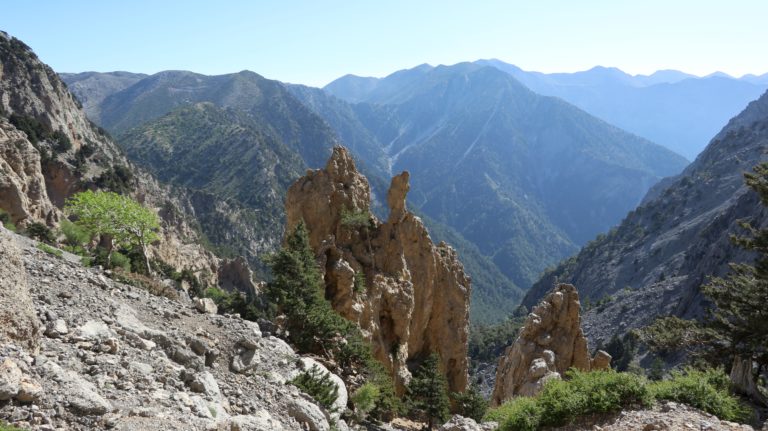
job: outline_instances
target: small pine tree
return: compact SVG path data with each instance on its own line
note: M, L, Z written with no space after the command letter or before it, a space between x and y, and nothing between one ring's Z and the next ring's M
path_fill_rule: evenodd
M407 388L407 402L411 412L414 416L426 419L430 430L448 419L450 406L447 389L448 385L445 376L439 371L439 356L434 352L424 361L416 372Z
M317 365L313 365L310 369L300 374L290 382L297 387L310 396L321 405L330 413L335 413L337 409L332 406L338 398L339 387L333 381L328 372L323 373Z
M488 402L482 395L476 386L472 385L463 393L454 393L450 396L455 400L457 412L462 416L474 419L476 422L480 423L485 415L488 408Z

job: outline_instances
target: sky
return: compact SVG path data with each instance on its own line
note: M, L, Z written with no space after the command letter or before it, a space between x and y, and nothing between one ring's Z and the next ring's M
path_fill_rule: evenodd
M249 69L271 79L320 87L345 74L377 77L425 63L437 65L495 57L528 70L547 72L573 72L599 65L619 68L631 74L648 74L661 69L675 69L701 76L720 70L734 76L768 73L768 22L768 0L632 0L433 1L403 0L214 1L140 0L0 0L0 28L31 46L41 59L59 72L114 71L153 73L163 70L188 70L205 74L223 74Z

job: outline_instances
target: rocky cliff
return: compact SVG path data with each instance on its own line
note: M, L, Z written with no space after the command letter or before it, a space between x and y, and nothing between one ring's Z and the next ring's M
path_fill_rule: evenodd
M491 402L495 405L499 405L504 401L515 396L533 396L540 392L547 380L560 378L568 369L573 368L585 371L610 368L611 356L602 350L598 351L594 358L590 358L587 340L583 334L580 322L580 305L578 292L574 286L561 283L551 292L532 310L515 342L507 348L499 363Z
M132 165L123 155L107 135L88 120L78 102L51 68L41 62L31 49L19 40L0 32L0 208L9 213L12 221L22 227L31 222L40 222L54 227L61 218L61 209L70 195L88 188L102 188L129 194L143 204L156 210L162 219L162 239L150 249L151 257L162 260L177 269L190 269L204 282L216 284L218 259L200 245L201 235L194 206L187 190L162 185L150 175Z
M768 215L756 195L744 185L743 174L759 163L767 160L768 138L768 93L761 98L751 103L741 114L730 121L701 154L681 175L664 181L652 189L641 204L627 215L618 227L592 241L575 256L563 262L553 271L547 274L531 288L523 302L529 308L542 298L556 281L572 283L581 287L582 298L598 306L592 308L584 315L584 329L591 342L607 343L613 335L650 324L657 316L674 315L688 318L701 316L706 306L699 289L709 276L721 276L728 273L728 262L749 262L753 257L733 245L730 240L731 234L745 234L738 224L741 219L751 220L754 225L765 227L768 223Z
M410 371L433 352L438 352L451 391L463 391L467 383L467 348L470 283L454 250L446 244L433 244L422 222L405 208L405 198L409 188L409 174L404 172L393 178L387 197L390 213L386 222L379 221L370 211L370 189L366 178L358 172L347 149L336 147L325 169L311 170L290 187L286 200L287 225L290 230L303 221L309 230L310 240L324 274L326 295L338 313L359 325L373 345L374 355L393 373L399 392L410 379Z

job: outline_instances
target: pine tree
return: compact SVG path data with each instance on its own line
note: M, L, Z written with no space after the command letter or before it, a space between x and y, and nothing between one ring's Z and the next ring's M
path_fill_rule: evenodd
M723 343L718 347L731 355L753 360L763 367L768 365L768 229L759 229L746 222L742 222L741 226L749 232L747 236L733 236L731 240L746 250L757 253L754 265L744 264L731 264L731 273L722 278L714 278L707 284L702 287L702 292L716 305L710 312L707 326L718 334ZM759 194L762 204L768 207L768 163L763 163L753 168L754 173L745 173L745 182L753 190Z
M414 374L412 379L407 388L408 403L412 414L424 417L428 422L430 430L442 423L448 418L450 405L447 390L448 386L446 378L439 370L439 357L435 352L425 360Z

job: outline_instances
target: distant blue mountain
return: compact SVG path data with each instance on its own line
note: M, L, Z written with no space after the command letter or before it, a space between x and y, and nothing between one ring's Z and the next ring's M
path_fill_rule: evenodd
M559 97L596 116L625 130L664 146L692 160L703 150L709 139L750 102L760 96L768 87L768 75L747 75L738 79L719 71L702 78L674 70L662 70L649 75L630 75L616 68L598 66L586 71L571 73L545 73L528 71L496 59L475 61L475 65L490 66L507 73L533 91L542 95ZM400 83L428 73L434 67L422 65L415 68L397 72L383 79L345 75L323 88L330 94L353 103L364 102L380 104L398 103L413 89L400 87Z
M759 76L749 75L737 79L719 71L702 78L672 70L659 71L649 76L641 75L632 76L616 68L596 67L584 72L547 74L525 71L516 66L497 60L480 60L475 63L494 67L508 73L539 94L559 97L610 123L664 146L692 160L703 150L709 139L750 102L760 96L768 87L768 74Z

